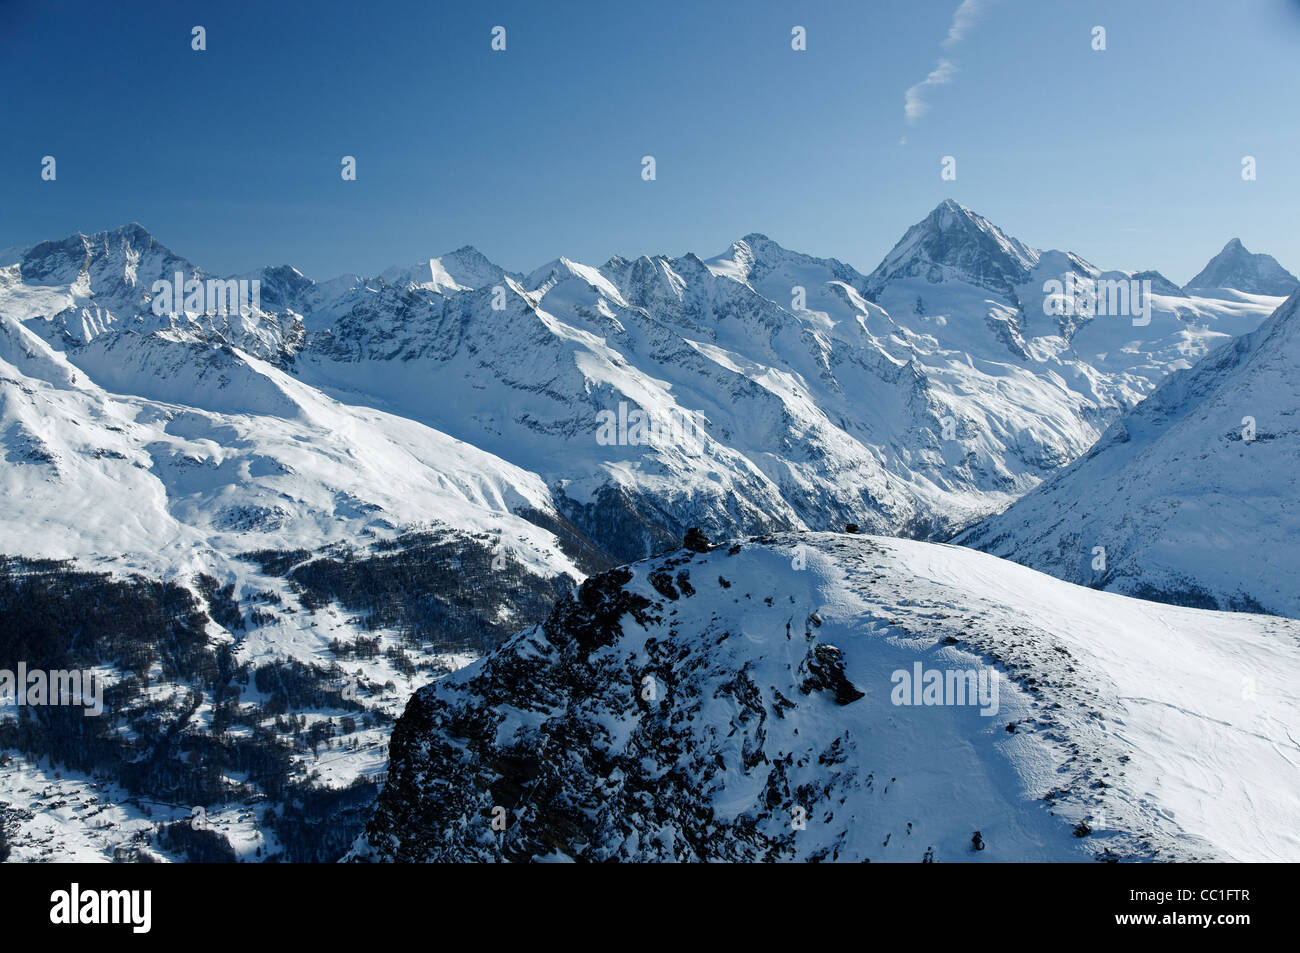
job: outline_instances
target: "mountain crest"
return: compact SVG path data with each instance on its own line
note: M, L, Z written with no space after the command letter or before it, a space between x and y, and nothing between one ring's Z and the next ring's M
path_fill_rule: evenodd
M427 259L409 267L394 266L378 276L386 283L401 288L417 288L441 294L477 289L500 282L507 272L492 262L476 248L470 245L464 246L438 257Z
M1253 294L1276 296L1287 296L1300 287L1300 280L1284 268L1270 255L1250 252L1238 238L1234 237L1228 241L1220 252L1184 287L1183 291L1221 289L1225 288Z
M926 218L909 229L869 278L870 288L878 289L889 280L902 277L921 278L934 282L956 277L990 290L1008 292L1027 279L1030 271L1039 261L1041 252L1008 235L986 219L951 199L945 199Z
M79 232L60 240L42 242L26 251L21 261L22 280L28 284L46 286L68 285L81 297L94 298L105 306L127 313L141 306L153 282L160 278L170 279L178 271L188 277L204 277L203 271L162 244L138 222L132 222L117 228L87 235Z

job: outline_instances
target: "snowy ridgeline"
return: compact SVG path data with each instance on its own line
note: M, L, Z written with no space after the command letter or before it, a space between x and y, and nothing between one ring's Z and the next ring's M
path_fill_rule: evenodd
M949 545L840 534L785 534L695 552L684 550L591 578L543 624L521 633L494 654L420 691L392 735L390 774L374 817L350 856L358 860L688 860L993 861L1125 859L1300 860L1299 718L1290 687L1300 673L1300 621L1165 606L1075 586L991 556Z
M1250 287L1182 290L1154 272L1101 271L1073 253L1033 249L951 201L912 228L871 275L749 235L718 256L613 258L598 268L560 257L527 275L507 273L470 247L368 280L353 275L316 283L285 265L239 277L259 281L258 309L226 314L159 310L156 285L211 278L137 226L35 246L0 274L0 357L6 490L24 501L11 509L16 554L111 557L141 568L182 569L241 548L309 548L431 520L457 528L529 533L528 551L555 548L551 535L507 518L527 511L620 562L672 547L693 524L715 534L860 525L867 531L943 539L1006 506L1091 447L1101 432L1166 377L1232 337L1254 329L1279 303L1284 270L1259 286L1250 254L1226 249L1212 275ZM1086 303L1078 289L1107 285L1125 292ZM573 565L531 556L542 573L570 571ZM129 500L141 515L133 522L114 519Z
M1133 411L1116 421L1089 452L1004 511L958 537L958 541L1085 585L1183 605L1300 616L1300 510L1300 388L1300 293L1293 295L1261 327L1211 354L1190 370L1175 373Z
M7 646L0 668L58 660L72 623L34 622L27 606L129 605L78 642L78 664L103 670L115 690L109 717L82 734L45 709L0 710L0 843L19 858L335 858L367 818L386 765L388 736L411 693L542 618L569 585L612 565L674 548L693 525L717 537L859 525L868 532L943 539L1044 487L973 533L972 542L1074 581L1188 604L1294 612L1300 562L1291 558L1285 501L1294 498L1293 386L1263 400L1286 361L1258 341L1291 340L1286 317L1183 375L1200 357L1261 325L1296 279L1233 242L1184 290L1154 272L1103 272L1072 253L1035 250L950 201L911 229L870 276L750 234L717 257L612 259L598 268L560 258L526 275L505 272L470 247L377 277L313 282L286 265L239 277L259 284L255 308L203 314L157 308L157 282L212 278L136 226L39 245L0 263L0 525L4 623L29 641ZM1056 497L1057 521L1013 515L1051 492L1087 502L1087 519ZM1109 446L1157 447L1136 477ZM1142 293L1082 306L1078 288L1142 289ZM1119 479L1065 483L1094 457ZM1147 427L1145 398L1165 380L1161 420ZM1201 436L1159 438L1169 421L1186 417ZM1087 570L1098 546L1107 550L1109 571ZM1217 554L1251 552L1251 573ZM1177 490L1168 546L1158 539ZM190 634L182 651L167 640L176 627ZM150 651L121 652L126 632Z

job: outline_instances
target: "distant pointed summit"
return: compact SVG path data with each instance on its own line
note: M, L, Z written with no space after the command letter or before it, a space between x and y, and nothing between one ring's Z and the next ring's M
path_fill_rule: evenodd
M1134 273L1132 278L1137 281L1150 281L1152 290L1156 294L1175 296L1183 296L1183 290L1157 270L1147 270Z
M390 285L419 288L440 293L444 293L476 289L498 283L507 272L492 262L472 246L466 245L454 251L435 258L431 258L410 267L395 266L382 273L381 278Z
M1030 270L1038 263L1041 253L1005 233L986 219L951 199L945 199L925 219L908 229L904 236L869 277L870 288L875 290L896 277L921 277L934 282L956 277L993 291L1008 292L1027 278Z
M1249 252L1239 239L1234 237L1224 247L1206 266L1203 270L1184 286L1184 291L1221 289L1226 288L1253 294L1287 296L1300 287L1300 280L1284 268L1271 255Z

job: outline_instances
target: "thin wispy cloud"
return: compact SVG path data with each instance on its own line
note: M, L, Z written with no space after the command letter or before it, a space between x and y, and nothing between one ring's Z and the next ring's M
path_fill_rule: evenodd
M930 109L926 99L929 88L950 83L957 73L957 65L950 59L946 57L940 59L933 70L920 82L906 90L904 98L905 119L910 124L914 123ZM992 0L963 0L955 11L947 34L941 44L946 49L951 49L962 42L981 17Z
M934 70L927 75L926 79L908 89L905 94L904 110L907 121L913 123L928 111L929 106L924 97L925 92L928 87L946 84L950 82L956 71L956 67L950 60L941 59Z
M954 14L952 23L948 33L943 42L943 47L950 47L960 42L979 19L987 5L986 0L963 0Z

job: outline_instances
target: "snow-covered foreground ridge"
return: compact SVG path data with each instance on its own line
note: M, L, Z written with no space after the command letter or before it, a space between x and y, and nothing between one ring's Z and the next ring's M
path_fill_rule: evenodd
M352 858L373 860L712 859L971 861L1171 859L1296 861L1300 855L1300 721L1291 690L1300 674L1300 621L1172 607L1075 586L989 555L949 545L842 534L781 534L695 552L683 550L592 577L544 623L525 631L482 660L423 689L413 698L393 733L388 784ZM915 671L998 673L995 706L965 703L944 684L943 704L898 704L926 699L899 689Z

